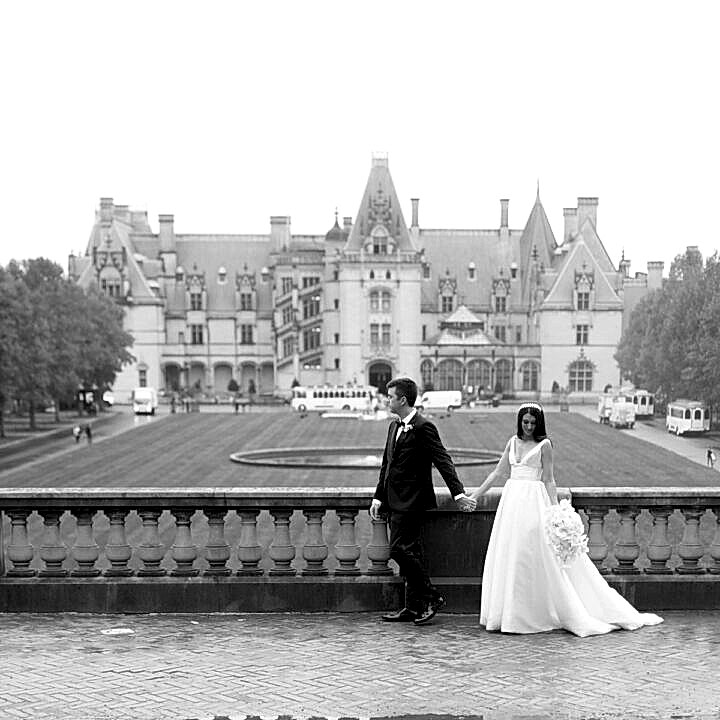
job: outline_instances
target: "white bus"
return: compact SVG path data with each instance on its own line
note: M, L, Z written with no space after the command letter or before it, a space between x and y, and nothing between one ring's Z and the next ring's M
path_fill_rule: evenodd
M351 411L365 411L374 409L377 389L372 386L334 386L318 386L308 387L298 386L292 389L291 407L298 412L313 411L342 410Z
M666 426L668 432L675 432L678 436L688 432L707 432L710 428L710 420L708 411L701 402L697 401L683 400L677 400L667 405Z
M158 405L158 397L155 389L148 387L136 387L132 393L132 403L133 411L136 415L141 414L146 414L155 415Z
M635 413L637 418L648 417L652 417L654 414L654 396L646 390L640 389L632 391L632 401L635 408Z

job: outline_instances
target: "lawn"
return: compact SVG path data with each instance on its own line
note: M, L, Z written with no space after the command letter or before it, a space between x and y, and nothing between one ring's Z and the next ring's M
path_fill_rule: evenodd
M230 453L260 448L351 447L383 448L388 423L345 419L323 419L313 413L303 418L289 411L285 413L231 414L192 413L171 415L90 446L82 445L65 454L0 474L0 487L139 487L340 486L371 487L377 482L377 469L292 468L284 469L244 466L229 461ZM692 486L717 485L717 473L676 454L573 413L548 414L548 430L555 446L555 477L559 487L598 486ZM447 448L487 449L500 452L513 431L514 413L462 413L434 418ZM493 466L459 468L459 475L468 488L479 485Z

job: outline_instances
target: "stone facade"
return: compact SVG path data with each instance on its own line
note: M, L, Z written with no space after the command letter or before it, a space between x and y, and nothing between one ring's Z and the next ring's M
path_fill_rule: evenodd
M406 224L385 156L375 156L356 218L337 221L326 235L293 235L289 216L271 216L269 235L213 235L175 234L173 215L159 215L159 233L152 232L146 215L102 197L85 255L69 259L69 275L85 287L95 284L125 307L127 330L135 337L134 362L119 373L114 391L120 402L136 387L144 384L167 390L193 389L213 395L224 394L233 378L244 392L288 394L291 385L367 383L381 387L394 375L407 374L436 389L462 389L472 397L481 389L521 397L547 397L559 388L572 399L585 397L620 379L613 356L629 311L648 290L661 285L663 263L649 263L648 273L629 278L629 262L623 258L616 270L597 233L597 198L578 198L577 208L566 208L562 243L557 243L538 194L523 230L508 227L508 200L501 200L500 226L489 230L424 229L419 225L419 201L413 198L410 226Z

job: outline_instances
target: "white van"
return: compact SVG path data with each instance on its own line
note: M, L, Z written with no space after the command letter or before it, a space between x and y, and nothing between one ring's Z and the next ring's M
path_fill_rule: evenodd
M148 387L138 387L133 390L132 395L132 400L133 412L136 414L147 414L154 415L158 407L158 397L155 389Z
M666 417L666 428L668 432L673 432L678 436L688 432L708 432L710 429L710 417L708 409L701 402L697 401L679 399L673 402L668 403Z
M415 407L421 410L446 410L450 412L462 406L462 392L458 390L456 391L426 391L416 400Z

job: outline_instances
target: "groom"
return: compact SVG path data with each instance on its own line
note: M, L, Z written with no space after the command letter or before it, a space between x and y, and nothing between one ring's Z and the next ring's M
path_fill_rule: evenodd
M390 424L378 483L370 509L371 519L378 520L381 512L389 513L390 535L390 557L395 560L405 581L405 607L397 612L381 616L383 620L389 622L412 622L416 625L428 624L446 602L431 582L425 565L422 541L422 531L427 511L437 507L431 474L433 464L438 469L459 507L465 511L473 510L477 502L465 495L463 486L458 477L452 460L442 443L435 425L413 408L417 397L417 385L411 378L401 377L387 383L389 410L400 418Z

